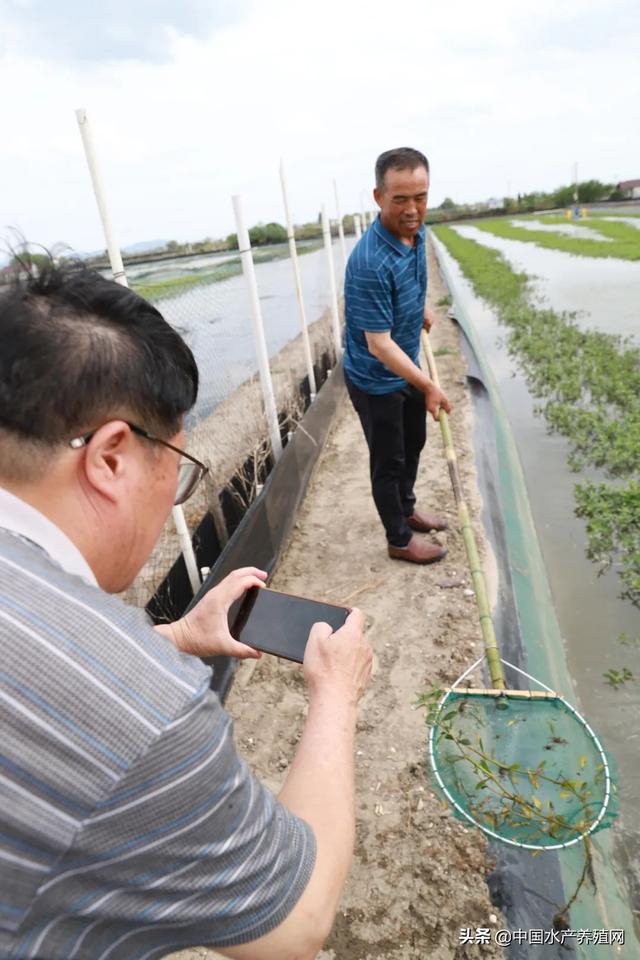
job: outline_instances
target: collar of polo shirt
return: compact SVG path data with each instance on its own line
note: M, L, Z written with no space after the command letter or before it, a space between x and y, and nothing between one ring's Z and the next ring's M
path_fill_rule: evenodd
M383 225L379 215L374 222L372 227L380 237L397 251L403 255L408 255L418 248L424 243L425 230L424 223L414 238L414 242L412 246L406 245Z

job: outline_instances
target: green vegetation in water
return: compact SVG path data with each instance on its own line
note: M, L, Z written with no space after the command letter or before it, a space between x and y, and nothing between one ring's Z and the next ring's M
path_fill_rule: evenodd
M527 274L513 272L500 253L459 235L454 229L440 226L434 230L473 285L475 292L497 310L500 321L509 328L508 350L517 358L530 389L551 429L567 437L570 443L569 466L574 471L597 466L607 478L600 482L588 480L575 486L576 514L585 520L588 538L587 554L603 572L615 563L623 586L622 596L640 607L640 455L640 350L621 337L594 331L582 331L570 316L532 306L527 294Z
M439 298L436 304L439 307L446 306L450 306L452 303L452 297L448 294Z
M419 696L414 706L425 708L425 722L430 731L430 758L428 773L438 771L432 782L438 791L444 789L447 801L454 801L454 815L507 842L535 847L534 856L559 843L569 843L581 839L585 857L583 867L574 889L563 906L557 907L551 923L554 929L568 929L568 913L587 883L595 890L590 832L610 825L616 816L615 785L608 777L598 745L560 702L467 695L462 687L453 692L434 687ZM526 748L518 729L527 723Z
M156 303L161 300L170 299L181 295L192 288L224 281L243 272L239 255L226 260L210 270L176 277L160 279L153 281L146 280L139 283L132 283L132 288L147 300ZM253 251L253 261L257 264L283 259L289 256L289 245L280 247ZM322 244L317 242L299 246L297 250L298 256L318 250Z
M586 218L582 218L575 220L569 220L565 217L554 215L548 215L538 218L543 224L554 226L568 223L584 231L585 240L600 239L603 235L615 244L630 245L632 250L640 246L640 228L624 222L615 222L602 218L594 218L590 215ZM630 256L625 259L638 259L638 256Z
M626 666L621 669L612 668L606 671L603 676L607 684L617 690L621 687L630 682L638 683L640 678L634 675ZM633 638L622 632L618 638L618 642L624 646L636 648L640 648L640 636Z
M156 302L177 297L194 287L220 282L238 274L241 270L239 257L223 263L215 270L150 281L146 280L140 283L132 282L131 287L143 297L151 302Z
M631 671L627 667L623 667L622 670L610 669L603 674L606 683L615 689L618 689L622 686L631 681L635 681L636 679Z
M637 213L630 210L619 209L611 210L599 208L597 209L589 209L588 214L589 218L594 218L602 217L607 218L611 217L618 218L629 218L640 219L640 213Z
M640 230L633 225L622 223L613 223L600 219L596 223L585 220L569 220L558 216L539 218L543 222L549 224L570 224L584 230L585 237L575 237L517 226L512 223L512 218L495 218L473 221L469 224L503 239L512 239L532 243L541 247L567 252L576 255L600 258L615 258L629 260L640 260ZM595 231L609 239L599 239Z

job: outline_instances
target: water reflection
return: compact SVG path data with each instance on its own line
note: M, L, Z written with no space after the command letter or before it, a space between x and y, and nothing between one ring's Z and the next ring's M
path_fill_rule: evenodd
M217 404L257 371L250 307L246 282L241 274L224 281L194 286L178 296L158 301L157 306L167 320L184 334L196 357L201 375L201 390L193 417L200 418L207 415ZM269 355L273 356L301 332L290 259L283 259L256 265L255 270ZM324 248L299 257L299 264L308 324L318 319L329 305L328 270ZM334 243L334 261L337 278L342 276L342 265L339 246ZM348 253L356 242L352 236L345 239ZM205 266L210 265L213 258L208 257Z
M640 289L640 263L612 258L593 258L578 256L561 251L546 249L527 242L500 238L474 227L465 225L453 228L462 235L500 252L515 270L525 272L531 276L531 289L536 297L556 311L577 311L576 321L583 327L640 339L640 319L638 307L638 296Z
M511 224L516 227L532 231L538 231L552 233L558 233L576 238L590 240L588 239L607 242L611 242L611 238L604 235L591 229L587 230L569 222L555 225L546 223L539 220L527 220L511 219Z

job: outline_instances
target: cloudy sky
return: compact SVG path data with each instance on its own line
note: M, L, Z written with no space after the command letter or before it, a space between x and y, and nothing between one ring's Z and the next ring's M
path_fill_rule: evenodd
M314 219L323 200L333 212L333 177L338 181L343 211L359 210L361 191L371 187L375 155L395 145L414 145L431 158L431 205L447 196L466 202L568 183L575 160L580 178L610 181L640 177L640 5L634 0L409 0L399 4L369 0L116 0L104 5L76 0L0 0L0 235L15 226L29 239L50 246L60 240L81 251L104 247L75 115L77 107L87 107L117 238L122 245L153 239L186 240L222 236L234 229L231 194L243 193L248 223L283 219L278 172L280 156L286 160L294 219Z

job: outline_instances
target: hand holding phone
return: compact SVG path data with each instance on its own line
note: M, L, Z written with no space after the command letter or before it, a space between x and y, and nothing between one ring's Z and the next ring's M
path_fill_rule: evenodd
M337 631L333 631L324 623L316 623L311 631L304 661L304 670L311 700L317 692L326 703L327 694L337 703L356 705L366 688L372 673L373 655L371 648L364 636L364 618L360 609L354 608L350 613L344 625Z
M186 653L206 658L222 654L240 659L257 658L261 655L254 648L238 643L229 632L228 616L230 608L236 603L251 589L255 590L262 589L262 584L268 576L267 572L253 567L235 569L214 587L207 591L193 608L179 620L157 629L171 638L179 649Z
M231 635L242 643L259 650L302 663L305 656L305 650L311 629L318 622L327 623L333 632L343 627L350 612L348 608L264 588L250 588L231 627Z

